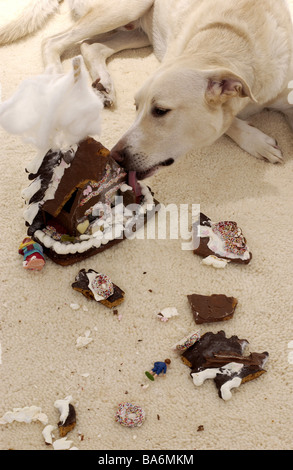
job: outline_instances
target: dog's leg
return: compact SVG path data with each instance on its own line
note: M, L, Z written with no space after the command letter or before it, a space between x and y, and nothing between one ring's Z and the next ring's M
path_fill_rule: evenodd
M153 4L154 0L99 0L91 10L81 18L70 28L64 32L49 38L43 41L42 48L43 59L45 67L50 66L52 71L61 72L61 56L64 51L77 43L101 34L114 30L140 18L146 13Z
M281 151L274 139L268 136L258 129L249 124L249 123L238 118L235 118L232 124L226 133L234 141L244 150L257 158L263 159L272 163L281 163L283 158Z
M106 64L107 59L114 54L122 50L143 47L150 45L150 42L146 34L141 29L137 29L132 31L117 31L104 39L100 43L89 44L85 42L81 46L81 51L87 67L93 80L92 86L98 95L101 96L105 106L112 106L115 101L115 91L112 79L107 69Z

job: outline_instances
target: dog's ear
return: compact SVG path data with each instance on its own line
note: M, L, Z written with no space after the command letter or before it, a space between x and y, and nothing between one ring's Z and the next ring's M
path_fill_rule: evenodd
M253 95L249 86L246 81L232 72L228 70L219 70L215 71L211 71L206 73L207 82L206 93L206 99L209 104L223 104L228 100L234 97L241 97L239 98L249 97L253 102L257 102Z

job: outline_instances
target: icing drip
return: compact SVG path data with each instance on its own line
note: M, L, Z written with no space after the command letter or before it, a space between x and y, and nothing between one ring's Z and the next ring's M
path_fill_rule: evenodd
M42 206L48 199L53 199L59 183L63 175L66 168L68 168L75 155L76 147L74 147L65 152L57 151L49 151L45 156L36 174L30 174L28 179L34 180L29 187L25 189L22 193L23 198L28 206L24 213L24 218L26 222L30 227L30 234L33 234L35 227L39 228L40 223L39 218L41 221L43 217L39 217Z

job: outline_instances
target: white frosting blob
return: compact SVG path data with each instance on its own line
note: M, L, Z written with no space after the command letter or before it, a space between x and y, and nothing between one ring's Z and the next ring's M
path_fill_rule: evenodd
M72 400L72 396L70 395L64 399L60 399L55 401L54 405L55 409L56 407L60 413L60 420L61 424L64 424L69 414L69 404L70 404Z
M221 268L225 268L226 266L229 262L229 260L219 258L213 255L211 255L203 259L201 263L205 265L212 266L212 267L220 269Z
M191 376L192 376L194 385L199 386L203 384L205 380L210 379L214 379L218 373L223 375L230 376L235 373L239 373L242 368L243 368L243 364L239 363L232 362L220 368L208 368L196 373L192 373ZM221 386L220 391L222 399L228 400L232 397L231 390L232 388L239 387L242 381L242 379L236 376L232 379L227 381Z
M41 408L33 405L29 407L29 406L22 408L15 408L11 411L6 412L0 419L0 424L5 424L10 423L14 421L28 423L35 421L39 421L46 425L48 422L48 418L46 414L42 413Z

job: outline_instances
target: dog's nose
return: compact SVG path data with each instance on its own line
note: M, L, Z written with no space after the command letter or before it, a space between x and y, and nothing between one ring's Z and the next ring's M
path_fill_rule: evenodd
M123 163L125 159L125 155L123 151L121 151L115 150L115 146L110 152L110 156L116 161L121 164Z
M123 139L120 139L111 150L110 152L110 156L120 164L122 165L125 164L126 158L125 145Z
M161 162L161 166L170 166L174 163L174 159L172 158L170 158L166 160L162 163Z

